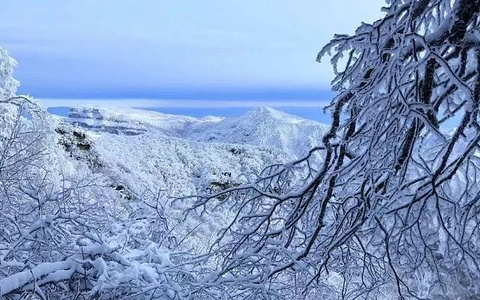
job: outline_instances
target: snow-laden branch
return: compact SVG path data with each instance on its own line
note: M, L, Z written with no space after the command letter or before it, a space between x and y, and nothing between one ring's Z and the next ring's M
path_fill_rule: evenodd
M353 36L338 35L318 54L318 59L330 55L335 71L333 87L338 93L329 107L332 114L331 130L323 137L323 149L296 162L267 168L256 182L214 194L195 198L192 209L206 214L213 210L229 209L236 212L228 226L220 233L210 252L222 265L217 282L230 282L237 287L250 291L249 296L262 294L262 288L282 290L286 298L316 297L328 286L336 290L335 298L350 299L393 298L393 290L400 298L425 299L445 295L449 297L472 296L479 292L474 283L480 279L480 203L476 196L480 192L478 151L480 132L478 117L480 101L480 45L475 42L480 24L480 3L476 0L423 0L411 1L393 0L385 10L386 16L372 24L362 24ZM448 121L453 128L444 127Z

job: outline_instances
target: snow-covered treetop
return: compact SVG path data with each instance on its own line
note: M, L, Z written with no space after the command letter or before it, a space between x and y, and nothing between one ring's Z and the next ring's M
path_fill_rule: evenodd
M16 92L19 85L19 82L13 77L13 73L14 69L17 65L16 60L11 57L6 50L0 47L0 101L5 100L9 98L14 96Z

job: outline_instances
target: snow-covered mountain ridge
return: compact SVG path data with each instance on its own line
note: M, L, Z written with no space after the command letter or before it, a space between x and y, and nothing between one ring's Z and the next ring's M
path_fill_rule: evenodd
M69 115L65 120L68 123L77 125L89 131L131 136L149 133L155 133L171 138L178 138L191 141L210 143L221 143L250 145L273 149L283 152L292 157L300 157L313 147L318 146L324 133L328 129L327 125L288 114L269 107L261 107L252 110L242 116L229 118L209 116L201 118L197 118L186 116L165 114L146 110L119 108L72 108Z

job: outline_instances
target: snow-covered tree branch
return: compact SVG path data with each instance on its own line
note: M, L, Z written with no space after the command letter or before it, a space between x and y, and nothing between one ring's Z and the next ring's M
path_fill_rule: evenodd
M319 54L318 61L329 54L336 74L332 84L337 95L330 105L332 120L330 131L323 137L323 146L313 150L308 157L292 163L268 167L255 183L226 190L218 194L197 198L193 209L210 211L229 204L236 213L229 226L222 231L211 252L221 265L217 280L245 293L245 298L302 297L315 299L332 290L335 299L384 299L395 297L402 299L430 299L468 297L479 294L480 266L480 204L478 200L480 128L478 117L480 98L480 3L475 0L420 0L414 1L392 0L384 10L385 16L374 23L361 25L353 36L337 35Z

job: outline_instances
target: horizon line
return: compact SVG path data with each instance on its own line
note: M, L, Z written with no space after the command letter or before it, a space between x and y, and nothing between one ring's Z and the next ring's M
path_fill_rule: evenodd
M287 107L310 108L318 107L323 108L331 103L327 100L299 100L295 101L275 100L198 100L160 99L137 98L121 99L95 99L43 98L37 98L41 105L48 107L71 107L78 106L82 107L86 106L109 107L140 108L250 108L266 106L275 107Z

